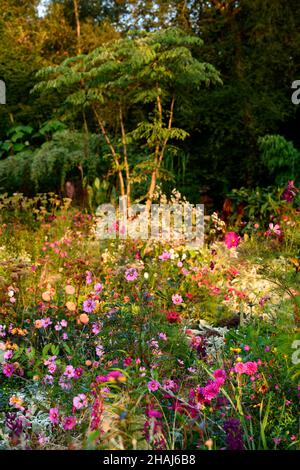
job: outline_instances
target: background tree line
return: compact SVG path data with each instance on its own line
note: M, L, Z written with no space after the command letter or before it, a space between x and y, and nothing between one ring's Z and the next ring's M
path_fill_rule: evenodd
M62 63L70 58L86 56L93 60L92 54L94 50L111 51L111 41L122 39L127 46L139 37L165 30L181 31L183 36L199 40L187 48L196 62L210 64L217 75L210 76L211 86L189 87L193 76L187 76L188 82L175 88L178 95L172 126L182 134L170 135L158 176L166 190L176 187L192 201L197 202L204 193L217 204L234 188L281 184L284 178L296 178L300 172L299 108L291 103L291 83L300 76L300 16L297 0L221 0L217 1L189 0L154 1L150 0L48 0L45 16L38 16L39 1L0 0L0 77L6 80L8 104L0 107L0 190L11 192L19 190L29 194L41 190L59 190L68 178L78 179L98 201L109 193L120 192L120 172L111 158L112 150L99 125L91 96L84 102L74 101L74 85L86 93L87 87L99 90L99 81L95 84L88 75L97 65L77 59L77 84L49 88L47 93L31 91L38 89L40 81L51 80L52 76L41 76L41 69L58 73ZM147 148L147 136L137 124L151 125L153 130L159 119L156 97L152 93L154 85L148 81L147 94L138 99L128 92L136 85L131 81L127 90L119 84L112 85L113 68L106 77L109 92L104 101L105 113L101 115L110 136L116 155L124 148L120 118L120 98L125 99L121 107L126 115L127 145L131 156L132 178L142 189L133 190L134 198L142 197L148 187L143 187L143 174L153 175L151 156L159 139L163 147L170 109L163 114L164 123L160 128L161 136ZM166 104L171 105L170 86L161 86ZM123 161L121 171L127 181L126 168ZM127 67L133 67L128 50ZM73 71L72 60L66 67ZM173 62L170 54L169 65Z

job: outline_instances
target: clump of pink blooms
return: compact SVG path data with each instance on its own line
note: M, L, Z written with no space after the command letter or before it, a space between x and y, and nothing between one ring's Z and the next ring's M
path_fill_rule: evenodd
M256 374L258 367L257 363L252 361L249 361L245 363L241 362L236 363L234 370L237 374L246 374L252 376L255 374Z
M204 387L197 387L196 392L196 396L199 403L211 402L212 399L216 398L219 393L221 388L225 382L226 378L226 371L222 369L218 369L213 372L213 379L208 381L207 385Z

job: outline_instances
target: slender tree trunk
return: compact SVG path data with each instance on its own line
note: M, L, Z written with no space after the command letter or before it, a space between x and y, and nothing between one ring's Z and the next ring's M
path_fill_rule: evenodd
M170 108L170 111L168 125L168 130L171 130L172 126L174 111L175 98L173 95ZM162 148L159 159L159 168L161 164L164 156L165 149L167 145L168 141L168 137L166 137L163 143Z
M131 179L127 150L127 143L126 134L123 116L122 109L120 105L119 116L122 136L123 152L125 169L126 177L126 187L127 201L128 209L131 205Z
M78 0L73 0L74 9L76 24L77 45L77 55L81 54L82 53L81 42L81 27L79 13L79 9Z
M111 151L112 156L116 166L119 180L121 196L123 197L126 196L124 181L122 171L121 169L119 160L112 143L110 140L105 128L104 123L96 110L94 106L93 109L95 116L105 140Z
M168 141L168 137L166 137L162 145L161 150L159 144L156 145L154 163L155 166L152 172L151 177L150 184L147 196L146 208L149 213L151 206L153 197L156 186L157 176L158 172L163 160L165 149L167 145ZM171 130L172 126L174 111L175 98L173 95L171 103L169 119L168 124L168 130ZM159 96L157 96L157 104L160 120L162 124L162 117L163 117L161 101Z

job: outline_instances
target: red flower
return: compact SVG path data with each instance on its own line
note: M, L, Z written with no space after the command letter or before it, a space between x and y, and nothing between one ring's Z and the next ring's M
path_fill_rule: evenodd
M166 311L166 316L167 320L171 323L181 323L181 318L179 313L175 311L168 311L167 313Z

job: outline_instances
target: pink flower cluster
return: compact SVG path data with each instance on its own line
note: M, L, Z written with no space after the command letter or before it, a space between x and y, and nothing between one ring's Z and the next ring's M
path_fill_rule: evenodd
M206 386L204 387L198 387L197 389L197 393L199 401L207 401L209 402L216 397L219 393L220 389L225 382L226 378L226 374L225 370L221 369L216 369L213 373L214 380L209 380Z
M241 374L245 373L246 374L252 376L257 372L257 364L256 362L248 361L250 362L242 363L244 362L239 362L235 365L234 370L237 374Z

